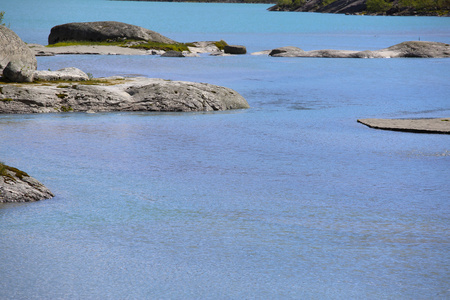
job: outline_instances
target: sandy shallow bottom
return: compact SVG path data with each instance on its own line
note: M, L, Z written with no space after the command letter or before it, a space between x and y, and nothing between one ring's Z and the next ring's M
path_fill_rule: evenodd
M424 133L429 133L450 134L450 118L432 118L428 119L359 119L358 122L368 126L372 128L379 129L399 131L413 132Z

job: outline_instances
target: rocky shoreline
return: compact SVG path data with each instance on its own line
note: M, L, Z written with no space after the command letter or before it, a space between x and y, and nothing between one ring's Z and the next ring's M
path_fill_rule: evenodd
M423 118L421 119L357 119L358 122L367 126L371 128L378 129L397 131L420 133L448 134L450 134L450 118Z
M53 193L41 183L26 173L16 168L8 166L0 162L0 203L29 202L47 199L54 197Z

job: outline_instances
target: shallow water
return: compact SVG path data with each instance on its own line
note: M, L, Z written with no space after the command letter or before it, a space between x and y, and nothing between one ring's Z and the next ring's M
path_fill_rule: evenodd
M450 140L448 135L419 134L372 130L356 122L358 118L377 117L396 118L448 116L450 111L448 59L293 59L246 55L242 56L175 59L143 56L62 56L37 58L40 70L76 66L97 76L132 75L207 82L233 88L247 98L251 109L208 113L139 113L16 115L0 116L1 160L26 171L46 184L57 196L39 203L0 205L1 299L81 298L85 299L188 298L245 298L390 299L394 298L441 299L449 298L449 179ZM290 41L307 50L322 48L382 48L418 35L445 42L450 41L448 18L366 17L265 12L266 5L246 5L81 1L43 1L32 14L20 5L34 5L25 0L6 4L7 20L25 41L44 43L51 26L71 21L114 19L154 29L156 23L167 36L180 40L221 39L250 46L251 52L285 45ZM172 23L159 19L168 14L178 14ZM67 14L58 13L57 7L67 5ZM203 18L194 18L194 12L202 14Z

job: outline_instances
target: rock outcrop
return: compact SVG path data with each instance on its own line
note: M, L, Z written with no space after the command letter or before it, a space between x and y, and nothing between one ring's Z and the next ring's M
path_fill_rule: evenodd
M268 9L274 11L278 11L282 10L287 11L312 12L333 13L344 13L351 14L361 12L366 10L366 0L353 0L355 1L341 0L332 1L327 5L323 5L323 0L308 0L310 1L305 1L303 5L294 6L292 5L285 6L281 5L276 5Z
M45 187L42 183L31 177L26 173L15 168L0 163L0 203L17 202L24 202L37 201L51 198L54 196L49 189Z
M241 45L226 45L224 48L224 53L228 54L232 54L239 55L246 54L247 52L246 47Z
M79 69L73 67L65 68L55 71L35 71L32 78L36 81L73 81L85 81L89 79L89 77L86 73Z
M37 67L37 62L33 53L29 48L13 31L6 27L0 25L0 75L11 81L18 82L30 82L33 80L32 76Z
M0 113L26 113L79 112L144 111L184 111L210 111L249 108L248 103L240 94L231 89L210 84L147 78L128 78L112 77L99 80L92 80L88 82L46 82L42 84L0 84Z
M379 1L373 5L367 5L368 0L335 0L331 1L317 0L309 0L305 1L284 1L286 4L278 4L269 8L268 11L286 11L309 12L327 13L348 14L359 14L382 15L407 16L415 15L428 16L449 16L449 3L443 1L438 4L437 1L415 1L409 1L409 4L405 4L399 0Z
M367 50L365 51L337 50L319 50L305 51L297 47L290 46L273 49L269 54L270 56L279 57L315 57L338 58L392 58L407 57L430 58L441 58L450 57L450 45L445 43L418 41L408 41L383 49L372 51Z
M356 120L360 123L372 128L379 129L398 131L421 133L450 134L450 118L428 118L424 119L362 119Z
M100 41L115 40L113 41L129 39L130 40L141 40L169 44L175 44L177 42L154 31L137 26L125 23L113 21L102 21L98 22L89 22L69 23L56 26L52 28L48 40L48 44L53 44L66 41Z

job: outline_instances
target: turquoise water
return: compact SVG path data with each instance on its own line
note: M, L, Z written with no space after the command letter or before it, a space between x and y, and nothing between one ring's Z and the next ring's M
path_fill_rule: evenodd
M45 183L56 195L54 199L33 203L0 205L1 299L350 299L445 299L450 296L449 227L450 136L391 132L370 129L356 122L357 118L376 117L397 118L450 116L448 59L292 59L261 56L207 57L175 59L146 56L79 56L38 57L39 70L76 66L97 76L132 75L207 82L231 87L246 97L251 109L212 113L138 113L15 115L0 116L0 160L24 170ZM15 1L0 5L12 27L26 42L45 43L51 26L72 21L117 20L144 26L181 41L224 39L231 43L247 45L251 52L292 44L306 49L375 49L412 39L450 42L450 19L427 17L368 17L266 12L267 5L160 3L99 1Z

